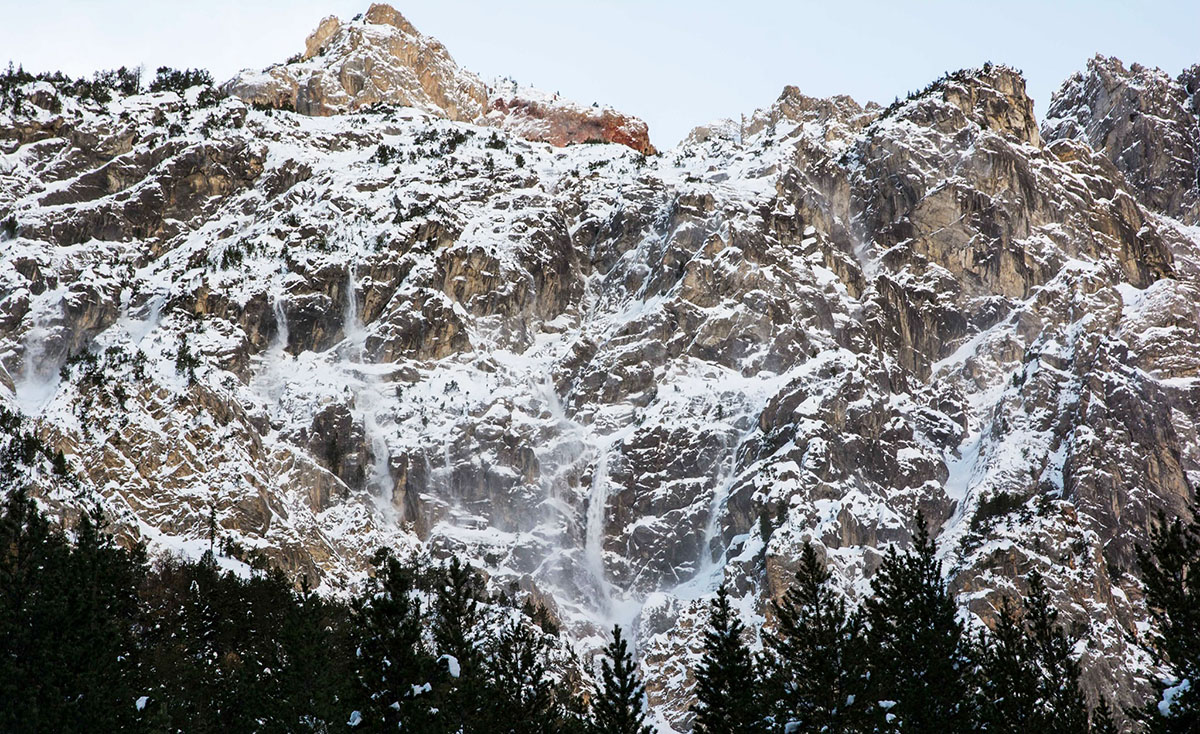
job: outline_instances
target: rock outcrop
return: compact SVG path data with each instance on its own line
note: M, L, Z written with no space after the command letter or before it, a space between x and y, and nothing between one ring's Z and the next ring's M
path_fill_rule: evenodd
M604 142L625 145L647 155L654 152L645 122L607 107L580 105L560 97L500 80L493 89L471 73L460 68L440 42L417 31L397 10L385 4L373 4L365 14L345 23L333 16L325 18L307 40L303 55L261 71L245 70L222 86L223 90L252 104L320 116L352 112L377 105L412 107L450 120L472 122L507 129L527 139L563 146L580 143Z
M252 103L293 110L307 115L326 115L349 112L381 103L412 107L453 120L471 121L487 110L487 88L477 77L461 69L440 42L417 31L405 18L388 5L374 3L363 16L344 23L335 17L327 17L307 39L305 52L298 58L259 72L245 71L222 86L224 91Z
M656 152L649 139L648 127L645 122L605 106L593 105L587 108L555 95L548 94L507 81L498 81L492 91L489 102L489 113L483 118L482 123L508 130L528 140L546 142L559 147L573 144L606 142L624 145L649 156Z
M1068 138L1081 140L1105 154L1122 173L1143 205L1189 224L1200 224L1200 64L1192 67L1173 78L1161 70L1133 64L1128 68L1117 58L1097 56L1088 62L1086 70L1070 77L1053 97L1043 130L1048 141Z

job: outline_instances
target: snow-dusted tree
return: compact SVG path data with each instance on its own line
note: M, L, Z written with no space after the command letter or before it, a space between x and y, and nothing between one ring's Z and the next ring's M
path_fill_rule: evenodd
M423 644L422 633L426 620L420 600L415 596L414 572L387 551L381 551L374 559L376 574L362 594L354 600L351 623L355 632L357 674L360 694L356 708L360 721L370 729L385 728L394 729L402 723L406 731L433 731L436 713L431 711L430 683L436 676L436 660Z
M982 641L979 701L981 728L987 731L1052 731L1067 734L1088 734L1089 724L1086 703L1079 684L1080 668L1072 653L1072 646L1058 621L1058 612L1053 606L1042 576L1036 570L1029 576L1029 592L1020 611L1007 599L1003 602L994 633Z
M436 574L438 586L435 591L433 634L441 668L438 689L438 706L455 727L471 732L486 716L483 707L483 684L480 678L482 657L477 641L481 617L479 609L480 590L479 582L473 569L453 557L443 573Z
M1042 703L1042 724L1046 730L1067 734L1088 732L1089 724L1086 702L1079 684L1081 668L1072 651L1073 645L1060 624L1058 611L1053 604L1040 572L1034 571L1029 575L1029 589L1025 599L1025 621L1028 631L1032 664L1040 674L1039 697Z
M1037 706L1038 697L1037 672L1029 663L1029 644L1021 619L1021 610L1006 596L1001 603L995 626L991 633L981 635L976 650L979 667L979 688L978 693L980 728L986 731L1000 731L1011 725L1015 729L1031 726L1031 715Z
M1092 712L1091 719L1091 734L1118 734L1119 730L1113 718L1112 711L1107 699L1101 696L1097 705Z
M705 651L696 674L696 695L694 731L698 734L731 734L735 732L752 733L766 731L759 676L751 653L743 637L745 628L730 605L727 588L722 584L710 606L709 626L705 633Z
M547 647L540 630L534 631L525 621L512 621L496 635L484 664L487 672L487 688L485 698L486 727L473 729L480 732L504 732L510 734L539 734L555 732L559 727L558 691L550 676L546 659Z
M1156 650L1173 671L1174 679L1161 682L1158 695L1146 710L1145 718L1151 732L1194 732L1200 719L1200 520L1185 524L1177 519L1169 524L1161 519L1152 531L1149 544L1138 552L1147 602L1160 633L1154 640Z
M133 632L137 615L137 587L145 572L142 553L122 550L103 529L100 513L83 513L76 527L74 547L48 522L22 488L12 488L0 507L0 731L115 731L132 728L135 711L131 705L136 689L134 657L137 645Z
M957 618L957 606L945 586L933 543L922 517L917 517L913 548L902 555L890 547L872 581L873 596L863 603L870 660L869 706L874 707L879 732L973 732L965 641L962 627Z
M810 545L806 545L792 584L781 602L774 605L778 623L774 632L765 636L767 652L763 664L767 672L767 695L774 720L780 725L791 727L800 732L825 732L839 734L868 730L865 690L866 680L866 656L859 622L849 613L845 600L831 584L831 575Z
M633 658L619 626L614 626L612 642L605 649L606 659L602 660L601 675L601 688L592 702L590 730L593 734L650 734L651 730L647 724L644 700L645 690Z

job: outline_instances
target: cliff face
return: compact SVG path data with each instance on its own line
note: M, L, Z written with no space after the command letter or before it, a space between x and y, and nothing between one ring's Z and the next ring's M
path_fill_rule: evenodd
M441 43L417 31L401 14L388 5L374 3L364 15L345 23L331 15L307 39L305 52L297 58L261 71L244 71L223 85L223 90L250 103L320 116L350 112L380 104L414 107L436 116L508 129L525 138L559 146L589 142L615 142L645 153L653 153L646 123L607 107L579 105L559 97L501 81L492 89L473 74L458 67Z
M1200 224L1200 65L1193 66L1173 78L1161 70L1134 64L1127 68L1119 59L1097 56L1088 62L1086 70L1069 78L1052 99L1044 129L1048 140L1071 138L1086 142L1114 163L1143 205L1189 224Z
M213 515L220 536L335 590L357 583L377 545L466 556L500 586L543 599L586 652L612 620L633 626L659 724L685 729L692 667L706 601L724 579L747 617L769 617L767 600L783 592L802 543L817 543L848 590L863 591L887 544L908 542L918 509L935 528L947 572L962 604L984 622L1031 568L1042 569L1066 618L1086 626L1083 659L1091 687L1131 699L1150 669L1133 555L1155 512L1182 513L1200 475L1200 239L1134 184L1140 170L1052 124L1039 131L1020 74L1003 66L954 73L892 108L807 97L794 88L742 122L707 126L674 151L647 157L623 145L568 146L507 108L503 124L470 125L485 108L472 87L438 82L414 107L323 116L255 109L236 97L199 110L193 93L129 96L105 105L0 112L0 222L13 217L0 246L0 397L64 455L80 490L31 474L45 505L70 515L85 492L98 497L125 535L166 551L205 548ZM309 47L311 62L375 31L327 21ZM1073 108L1098 120L1099 98L1085 97ZM454 115L435 93L461 92ZM383 24L417 44L399 20Z

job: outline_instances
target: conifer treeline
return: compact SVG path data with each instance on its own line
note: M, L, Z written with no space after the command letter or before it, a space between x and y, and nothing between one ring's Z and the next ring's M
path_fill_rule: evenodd
M1080 667L1040 574L1029 574L1028 592L1020 606L1009 599L1002 602L994 630L968 633L943 579L932 539L920 518L913 548L902 554L890 547L871 582L871 595L852 612L811 545L804 548L794 580L781 602L772 603L777 625L762 631L762 653L754 655L724 586L712 602L703 658L697 672L696 733L769 732L842 734L995 732L1065 734L1114 734L1120 730L1111 703L1101 698L1090 713L1080 685ZM1164 634L1155 642L1163 663L1175 671L1144 709L1126 712L1129 724L1152 734L1200 732L1200 698L1191 683L1200 673L1200 524L1185 526L1177 521L1154 532L1149 546L1140 553L1147 601Z
M102 530L99 514L85 514L73 529L73 541L53 529L24 491L11 491L0 510L0 732L350 732L395 731L436 734L488 732L614 734L646 732L643 693L634 662L618 630L603 667L603 684L586 705L577 680L571 680L550 655L556 629L544 611L534 606L503 612L504 601L486 598L479 575L454 560L445 567L422 566L381 551L374 559L376 571L364 591L345 604L293 586L280 571L262 572L246 578L221 570L211 551L195 562L168 559L150 566L142 550L123 550Z
M571 667L551 654L557 629L542 609L498 612L499 599L487 597L480 576L454 559L444 567L423 566L380 551L366 589L346 603L294 588L278 570L244 578L221 570L211 552L195 563L169 559L150 565L141 549L124 550L103 530L98 513L82 515L70 539L53 528L23 491L16 490L0 506L0 731L291 732L373 731L649 734L643 686L621 629L615 629L593 691L570 677ZM872 580L872 595L851 611L813 548L805 547L793 585L774 609L775 623L762 631L762 651L754 654L725 587L712 603L704 657L697 671L695 730L701 734L772 732L1027 732L1107 734L1118 731L1112 707L1102 699L1089 715L1079 683L1080 669L1040 576L1032 575L1024 602L1002 604L994 631L969 634L943 581L932 541L922 526L910 552L888 551ZM1157 697L1132 717L1150 732L1190 732L1200 720L1199 696L1190 684L1200 672L1200 525L1175 522L1156 530L1141 557L1147 600L1163 634L1155 645L1176 677L1163 682Z

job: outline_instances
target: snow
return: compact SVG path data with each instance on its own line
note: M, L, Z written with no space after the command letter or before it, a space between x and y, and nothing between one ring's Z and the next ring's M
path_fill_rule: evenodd
M496 587L530 583L550 596L581 654L595 650L613 622L628 628L638 649L670 663L648 673L683 691L690 630L722 581L746 584L733 604L751 628L763 624L761 563L782 567L806 542L821 545L850 601L866 589L873 553L905 538L911 511L927 500L950 513L937 542L948 574L964 572L982 598L1012 582L987 568L991 553L1050 566L1048 545L1100 547L1085 507L1073 521L1057 503L1047 517L1001 517L991 537L970 538L979 504L1002 493L1034 490L1065 506L1064 470L1073 451L1106 441L1086 426L1055 427L1088 398L1076 361L1102 316L1116 324L1107 334L1141 355L1147 342L1188 343L1187 329L1155 319L1190 292L1171 278L1140 289L1113 276L1112 263L1068 248L1068 224L1044 225L1014 244L1049 280L994 302L1000 313L937 354L916 356L928 375L911 372L863 335L880 304L878 276L959 312L980 305L947 286L955 277L937 263L892 269L884 255L911 257L906 241L884 253L839 211L789 231L806 207L819 209L796 163L818 154L863 170L866 133L843 124L781 121L750 135L726 122L712 135L645 159L622 146L590 145L556 149L499 132L508 150L484 147L493 130L408 110L321 118L247 110L245 129L216 132L263 148L264 180L302 167L311 173L273 197L256 184L147 256L148 242L88 242L62 249L20 238L3 244L0 291L28 300L29 310L0 345L0 398L79 443L79 461L110 467L112 480L99 489L111 510L158 552L196 558L208 550L207 510L216 505L220 532L251 549L313 549L325 573L321 590L339 594L359 583L374 548L458 553L487 571ZM145 356L146 376L128 411L80 417L80 385L61 379L52 340L62 334L66 286L31 294L9 263L28 258L63 284L82 280L121 306L115 320L94 336L92 347ZM362 487L344 485L304 443L316 413L343 405L363 438ZM868 131L914 159L914 187L947 191L969 184L934 158L951 145L899 113ZM260 342L236 365L250 325L211 316L196 324L178 309L203 288L242 308L261 303ZM40 180L34 148L0 155L0 171L36 183L13 207L24 221L59 216L36 199L71 183ZM287 319L328 273L329 342L297 350L307 333ZM454 322L469 347L413 356L400 347L399 321L420 329ZM695 445L694 470L670 479L641 475L634 449L664 435L663 464ZM137 123L162 107L189 147L206 139L164 96L142 96L113 103ZM870 477L860 468L838 475L837 458L878 446L883 434L896 476ZM696 547L661 573L628 549L633 535L655 538L658 553ZM536 302L535 275L579 291L560 312ZM194 387L175 371L174 356L182 334L204 359ZM1127 379L1187 390L1196 377L1138 366ZM470 278L441 281L449 263L469 263L474 277L494 279L483 293L454 292ZM542 232L560 234L574 256L560 276ZM558 104L557 96L504 82L495 93ZM1031 155L1031 175L1066 179L1074 173ZM455 133L468 136L451 155L431 155L431 145ZM1109 583L1122 618L1136 618L1136 602ZM425 502L430 525L417 531L407 506ZM1097 589L1081 562L1063 582ZM380 144L400 151L386 167L371 159ZM325 236L322 245L299 235L293 218ZM245 576L249 565L219 555L220 567ZM442 241L417 242L416 232L445 229ZM109 379L136 385L128 368L112 368ZM135 451L116 448L116 437L140 436ZM223 254L246 248L241 263L220 265ZM1044 386L1035 405L1027 385ZM955 155L982 155L972 144ZM261 524L244 522L247 505Z

